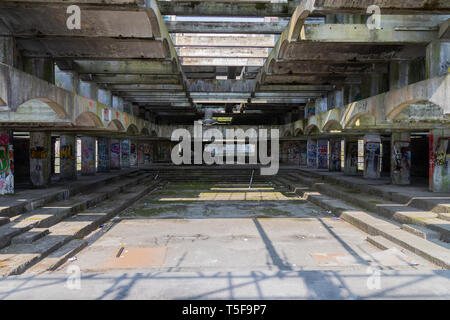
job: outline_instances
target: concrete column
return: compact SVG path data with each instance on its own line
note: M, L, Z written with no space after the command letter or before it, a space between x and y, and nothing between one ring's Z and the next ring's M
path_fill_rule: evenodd
M95 175L96 171L95 161L96 159L96 137L90 137L86 136L81 138L81 159L82 175Z
M381 139L379 134L368 134L364 136L364 178L372 179L376 179L380 178L381 168Z
M50 83L54 83L55 78L54 77L54 72L55 72L53 59L43 58L24 58L23 63L23 67L24 71Z
M78 84L78 94L92 100L97 100L98 88L96 83L89 81L84 81L80 80Z
M344 147L345 161L344 174L347 175L357 175L358 173L358 143L357 139L345 138L345 149Z
M432 130L429 137L430 153L430 158L429 189L434 192L450 192L450 129L443 129L436 129Z
M316 114L322 113L327 111L328 107L327 97L320 97L322 98L317 98L315 101L315 110Z
M144 144L140 143L137 146L137 152L138 166L144 164Z
M152 153L152 144L144 144L144 164L150 164L152 161L151 155Z
M318 140L317 141L317 168L320 169L328 169L328 140L324 139L320 139Z
M330 139L329 144L330 148L329 153L329 171L341 171L341 140L339 139Z
M402 185L406 185L410 184L411 153L410 132L393 132L391 138L391 178L392 184Z
M98 101L103 104L109 106L107 107L112 107L112 94L110 90L102 89L98 89L97 98L98 96Z
M121 168L121 160L120 162L121 156L121 147L120 140L118 139L111 139L110 144L110 169L115 170L120 170Z
M17 61L15 53L17 52L16 50L14 38L12 37L7 36L5 37L0 37L0 63L6 64L11 66L15 66L17 65Z
M311 168L317 168L317 140L313 139L308 139L307 142L307 166Z
M130 140L126 139L122 140L121 141L121 155L120 162L121 168L130 168Z
M70 134L65 134L60 136L60 178L64 180L77 180L77 167L76 160L77 156L76 155L77 151L76 144L76 135Z
M136 166L138 162L137 147L136 143L134 142L133 141L130 145L130 166Z
M30 132L30 179L34 187L43 187L47 186L50 182L51 172L51 134L48 132Z
M0 195L10 194L14 194L14 157L13 138L12 131L6 130L2 130L0 133Z
M124 111L123 106L124 103L123 98L122 98L118 96L113 96L112 99L112 107L117 110L122 111Z
M110 170L110 138L102 137L97 138L98 158L97 172L109 172Z
M308 158L307 156L308 152L307 145L307 141L301 141L299 145L300 149L300 166L307 166L308 162L307 160Z
M433 41L427 46L426 51L426 78L431 78L439 76L445 74L449 72L450 64L450 42L438 41Z
M408 85L409 71L409 62L407 61L391 61L389 67L389 89L392 90L400 88Z

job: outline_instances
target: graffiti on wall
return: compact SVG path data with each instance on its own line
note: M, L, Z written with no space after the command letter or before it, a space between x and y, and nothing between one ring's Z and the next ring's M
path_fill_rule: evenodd
M98 171L101 172L108 171L109 169L109 161L110 163L109 155L108 144L108 140L103 138L99 138L98 141L98 147L97 145L98 151Z
M2 134L0 137L0 193L1 195L14 193L14 160L13 145L8 134Z
M328 141L326 140L318 140L317 154L318 168L320 169L324 169L328 168Z
M349 174L353 174L357 172L358 170L358 143L356 142L348 142L347 145L345 167L345 172Z
M334 171L340 171L341 169L341 141L339 140L335 140L330 143L330 149L331 147L330 154L330 169Z
M33 132L30 137L30 178L34 186L41 186L45 185L49 182L50 176L50 158L48 155L48 151L50 147L50 135L46 133L42 132Z
M144 144L143 148L144 156L144 163L147 164L151 163L151 145L149 144Z
M122 140L121 143L121 165L125 167L128 167L130 164L130 141L128 140Z
M432 187L433 191L445 192L450 191L450 136L442 136L437 138L435 150L430 154L430 161L432 172ZM429 138L432 139L432 137Z
M375 177L379 176L380 170L380 160L381 146L380 148L381 142L379 141L366 141L365 144L365 154L364 152L365 160L365 164L364 168L366 176Z
M74 147L73 145L63 145L60 150L60 156L61 160L75 160Z
M313 142L308 141L307 146L307 165L311 167L315 167L316 166L317 158L317 145L316 141L311 141Z
M133 167L134 166L137 164L137 150L135 142L130 145L130 163Z
M281 159L282 163L292 164L299 165L300 163L300 156L301 158L300 149L300 142L285 142L281 144Z
M110 165L112 169L119 169L120 167L120 144L118 140L112 140L110 146L110 151L111 151L110 155L111 157L110 161Z

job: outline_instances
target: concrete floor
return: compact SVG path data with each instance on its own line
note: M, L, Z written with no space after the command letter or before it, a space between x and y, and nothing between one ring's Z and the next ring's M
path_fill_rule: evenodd
M421 258L401 249L379 250L366 241L366 234L314 205L283 189L275 189L268 183L255 184L250 190L242 185L200 183L172 183L146 196L122 213L120 218L100 229L89 237L90 245L77 255L76 260L68 262L54 272L38 275L23 275L0 280L0 298L13 298L40 299L44 298L107 299L178 299L182 298L203 299L292 299L423 298L450 299L450 272L439 268ZM69 290L66 286L68 267L81 268L81 290ZM33 288L39 287L39 296Z

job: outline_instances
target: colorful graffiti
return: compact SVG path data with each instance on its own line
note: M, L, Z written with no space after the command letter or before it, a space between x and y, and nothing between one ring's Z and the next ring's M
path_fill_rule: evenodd
M301 156L300 151L300 142L283 142L281 145L281 163L299 165Z
M381 142L380 138L374 138L371 136L365 140L364 157L364 176L368 178L378 178L380 175L381 146Z
M328 167L328 141L326 140L318 140L317 145L317 160L318 168L321 169L327 169Z
M73 145L63 145L60 150L60 156L61 160L75 160L75 154L73 149Z
M347 142L346 145L345 166L344 170L346 174L357 174L358 170L358 144L359 143L351 141L353 142Z
M120 169L120 144L119 140L111 140L110 149L110 168L113 169Z
M334 141L330 141L330 168L329 166L330 171L340 171L341 169L341 141L339 140L332 140Z
M130 165L133 166L137 165L137 150L135 142L130 145Z
M430 168L432 171L432 180L430 186L433 191L440 192L446 192L450 191L450 136L444 134L449 132L445 130L439 134L430 135L430 146L433 146L432 139L433 141L433 137L437 137L435 146L432 150L430 157Z
M144 150L143 148L144 156L144 163L147 164L151 163L151 145L149 144L144 144Z
M30 178L33 185L41 187L47 185L50 181L51 161L48 150L50 150L51 138L50 133L40 132L33 132L30 136Z
M95 166L95 138L89 137L82 137L81 139L82 143L81 148L82 148L81 153L81 166L82 166L81 170L83 175L90 175L95 174L96 169Z
M316 140L308 140L307 145L307 164L310 168L311 167L315 168L317 164L317 144Z
M14 193L14 158L13 145L9 135L7 134L1 134L0 137L0 193L1 195Z
M130 167L130 141L128 140L122 140L121 143L121 156L120 160L121 166L125 168Z
M100 172L105 172L109 171L110 167L109 143L108 139L104 138L98 138L98 160L97 171Z

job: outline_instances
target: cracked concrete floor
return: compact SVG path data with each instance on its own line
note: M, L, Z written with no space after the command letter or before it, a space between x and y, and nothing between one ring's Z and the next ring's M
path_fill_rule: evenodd
M91 237L90 245L77 255L76 260L65 264L53 273L47 273L48 279L65 277L68 266L77 265L85 278L84 283L92 290L84 292L83 297L93 297L94 292L99 292L100 298L144 298L163 299L186 298L246 298L250 299L269 298L357 298L374 294L367 286L368 272L379 266L386 280L384 286L400 287L400 293L425 298L429 296L448 297L449 275L447 270L442 270L419 257L400 249L380 250L366 242L366 234L313 204L284 189L275 189L269 184L255 184L251 190L240 185L211 184L203 183L194 184L172 183L144 197L122 213L118 220ZM430 280L411 284L410 279L420 275ZM66 290L61 293L64 297L81 297ZM150 284L144 290L141 281ZM350 281L339 279L341 274ZM121 295L119 287L127 293ZM133 287L135 280L141 284ZM314 283L305 286L305 281ZM97 282L106 277L104 283ZM432 280L436 285L430 287ZM101 294L99 288L106 290Z

